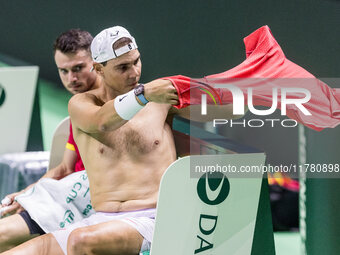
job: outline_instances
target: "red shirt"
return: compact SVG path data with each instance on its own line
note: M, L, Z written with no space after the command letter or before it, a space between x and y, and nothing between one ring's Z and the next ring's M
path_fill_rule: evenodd
M310 100L303 105L312 115L302 114L300 110L294 105L289 105L286 114L289 118L294 119L308 127L320 131L324 128L332 128L340 124L340 89L335 89L331 88L321 81L317 79L310 73L286 58L281 48L273 36L268 26L264 26L255 31L244 39L246 50L246 57L245 61L233 68L222 73L207 76L202 79L193 79L182 75L162 78L171 80L178 93L179 104L174 107L182 108L192 104L201 104L201 94L210 93L213 100L224 104L233 103L233 97L230 91L226 89L214 88L217 85L221 85L232 84L242 90L246 100L247 90L250 87L254 89L253 94L253 105L272 106L272 90L274 87L301 88L307 89L311 94ZM291 98L300 98L296 93L288 95ZM261 79L248 79L251 78L267 78L260 83ZM277 107L282 108L279 102ZM281 98L280 92L277 97ZM217 103L211 101L207 103Z
M66 146L66 148L70 150L75 151L77 155L77 159L75 164L75 168L74 171L76 172L80 171L85 170L85 168L82 161L81 156L80 156L78 148L75 142L73 136L72 125L70 122L70 132L68 140Z

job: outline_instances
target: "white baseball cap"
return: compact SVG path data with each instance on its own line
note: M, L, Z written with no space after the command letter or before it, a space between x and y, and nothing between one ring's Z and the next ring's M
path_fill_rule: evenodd
M120 56L130 51L138 48L135 40L128 31L123 27L119 26L115 26L110 28L105 29L95 36L91 44L91 50L92 58L94 62L101 63ZM129 38L132 42L116 50L113 49L113 44L117 41L124 37Z

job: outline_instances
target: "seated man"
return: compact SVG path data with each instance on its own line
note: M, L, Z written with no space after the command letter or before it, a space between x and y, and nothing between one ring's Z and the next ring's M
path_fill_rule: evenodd
M90 45L93 39L89 32L77 29L72 29L61 34L54 42L54 57L58 70L60 78L65 88L73 94L81 93L93 89L98 88L100 79L95 72L90 72L92 65L92 59L90 53ZM45 233L37 223L31 219L29 213L22 208L18 202L14 201L15 196L23 193L35 184L32 184L20 192L7 195L0 206L3 210L4 215L15 214L0 220L0 252L9 249L37 235ZM72 128L70 127L71 132L67 143L62 162L56 167L48 171L42 178L47 178L60 179L76 171L85 170L72 134Z
M102 77L101 85L98 89L73 96L69 103L69 111L73 125L74 135L84 162L91 188L91 201L96 213L91 216L64 229L31 240L3 254L137 254L150 248L154 228L156 205L161 177L169 165L176 160L176 154L173 137L168 116L175 113L188 116L188 107L181 112L174 110L171 106L177 104L178 97L175 89L170 81L161 79L150 82L144 85L139 83L141 72L141 59L135 40L126 29L116 26L102 31L94 39L91 45L92 57L94 61L94 68L98 75ZM224 117L228 114L225 107L222 112ZM231 110L228 104L227 109Z

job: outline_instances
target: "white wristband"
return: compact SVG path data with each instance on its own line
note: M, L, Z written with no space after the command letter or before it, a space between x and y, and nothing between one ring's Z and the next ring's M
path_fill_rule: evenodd
M133 118L133 116L139 112L143 107L143 106L139 104L137 100L133 89L127 93L119 96L115 98L114 102L114 106L117 113L121 118L125 120L129 120Z

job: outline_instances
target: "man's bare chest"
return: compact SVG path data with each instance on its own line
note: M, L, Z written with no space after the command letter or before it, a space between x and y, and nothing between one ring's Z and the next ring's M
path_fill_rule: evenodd
M163 119L153 117L149 116L138 116L129 121L119 128L113 131L107 132L103 140L107 142L100 147L114 153L118 156L122 154L130 154L135 156L148 154L158 149L163 143L164 139L166 139L167 133L170 129Z
M129 153L138 154L145 154L150 152L157 147L162 139L162 130L151 125L141 125L140 123L131 121L132 122L127 123L120 128L108 134L108 140L111 141L110 148L117 152Z
M153 104L151 103L144 108L133 118L117 129L90 135L83 133L84 141L86 145L86 154L91 155L91 157L106 157L111 158L113 157L117 159L127 156L132 156L133 158L137 158L146 154L150 154L168 143L172 136L170 128L166 121L168 110L164 105Z

